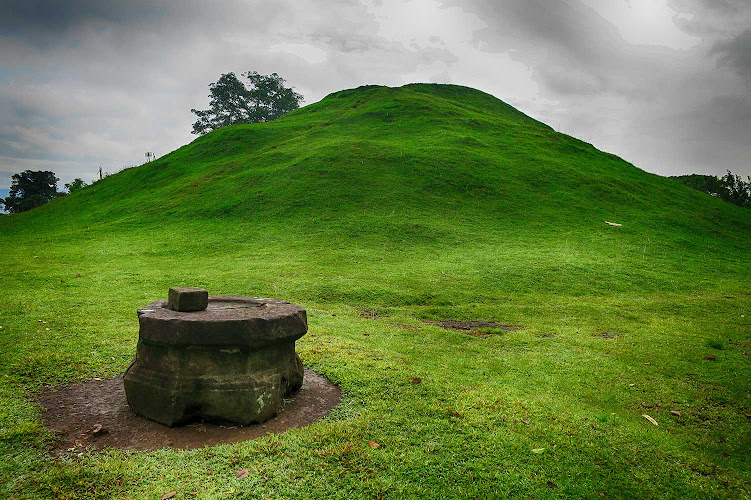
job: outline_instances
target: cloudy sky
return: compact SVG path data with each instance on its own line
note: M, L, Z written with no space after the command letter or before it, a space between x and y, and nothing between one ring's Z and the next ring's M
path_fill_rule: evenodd
M722 174L727 169L751 176L751 0L296 0L207 2L203 0L0 0L0 188L8 188L11 174L27 169L53 170L65 183L78 176L91 181L99 165L111 172L143 162L145 150L162 155L192 140L190 109L207 107L208 84L226 72L278 72L311 103L332 92L365 84L401 85L412 82L454 83L482 89L559 130L617 154L647 171L666 175L696 172Z

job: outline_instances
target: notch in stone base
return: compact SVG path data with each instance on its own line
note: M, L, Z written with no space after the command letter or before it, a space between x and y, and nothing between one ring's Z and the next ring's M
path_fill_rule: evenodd
M194 287L172 287L169 289L168 302L168 307L174 311L187 312L192 312L205 310L208 305L208 293L205 289Z

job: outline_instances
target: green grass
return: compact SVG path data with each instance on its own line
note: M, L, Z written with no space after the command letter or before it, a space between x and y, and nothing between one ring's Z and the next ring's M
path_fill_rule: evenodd
M554 498L751 498L751 387L748 355L751 351L751 213L637 168L586 143L558 133L487 94L457 86L411 85L401 88L367 87L339 92L274 122L220 129L147 165L127 170L26 214L0 217L0 354L0 498L156 498L173 489L180 498ZM213 293L278 297L307 307L310 331L297 345L303 362L342 386L343 401L328 418L312 426L248 442L190 451L129 452L114 450L53 458L45 450L52 436L43 428L34 395L43 387L120 374L132 359L138 334L136 308L165 295L173 285L203 286ZM428 324L439 320L480 320L524 327L520 330L477 336ZM234 478L245 467L250 477Z
M710 347L714 349L720 350L724 349L724 344L721 340L715 339L707 339L705 343L708 347Z

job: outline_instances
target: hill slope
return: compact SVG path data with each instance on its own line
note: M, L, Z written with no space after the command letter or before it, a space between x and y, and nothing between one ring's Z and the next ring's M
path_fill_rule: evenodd
M11 459L0 463L0 492L32 497L55 491L87 492L87 478L96 477L104 496L142 497L180 482L189 493L223 496L233 484L233 468L264 463L247 487L272 497L339 496L495 496L513 493L538 498L560 493L570 496L696 497L748 495L751 398L746 350L751 346L750 295L751 213L634 166L534 120L488 94L459 86L416 84L399 88L365 87L338 92L271 123L228 127L211 133L151 163L119 173L29 213L0 217L0 241L5 253L0 269L0 452ZM129 364L137 337L136 308L165 294L172 285L204 286L212 292L280 297L308 308L311 332L297 344L304 362L342 385L345 400L329 422L282 436L203 452L89 456L71 465L46 458L39 409L28 401L42 385L118 374ZM524 328L513 332L469 335L433 325L448 319L495 321ZM361 446L370 439L385 445L377 451ZM656 428L641 416L646 411L661 423ZM208 470L230 475L209 479Z
M524 291L560 290L592 270L601 278L586 285L606 292L630 287L634 279L647 288L671 289L673 273L694 275L699 285L708 272L713 283L725 273L745 270L741 257L751 247L751 218L748 213L688 189L678 182L648 173L576 139L558 133L487 94L459 86L417 84L399 88L367 87L339 92L272 123L230 127L210 133L152 163L118 173L92 187L27 214L2 221L2 231L11 234L79 234L82 224L97 231L141 228L146 230L187 223L225 225L236 224L249 231L290 228L295 241L363 238L396 251L431 244L439 247L496 246L540 247L539 241L553 242L564 262L544 261L545 269L535 265L536 281L523 286ZM568 261L574 254L586 260L587 271ZM624 224L619 230L604 226L606 220ZM514 264L521 269L532 264L526 260Z

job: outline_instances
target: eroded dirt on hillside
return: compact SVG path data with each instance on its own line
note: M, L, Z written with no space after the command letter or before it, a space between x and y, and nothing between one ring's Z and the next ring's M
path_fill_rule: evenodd
M471 335L484 338L495 334L491 330L499 330L506 332L521 330L524 327L511 325L507 325L491 321L476 321L472 320L466 321L448 320L433 322L426 322L429 324L441 327L446 329L462 331Z

